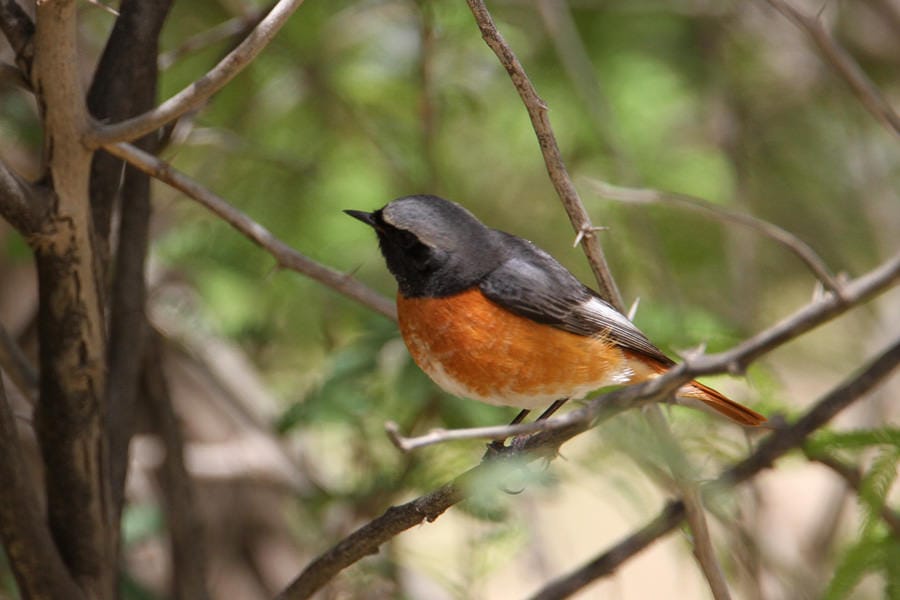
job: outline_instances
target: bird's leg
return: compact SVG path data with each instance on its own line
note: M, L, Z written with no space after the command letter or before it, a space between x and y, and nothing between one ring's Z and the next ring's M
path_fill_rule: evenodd
M536 421L545 420L554 414L569 398L562 398L555 401L537 417ZM502 452L505 448L503 440L496 440L488 444L488 452L486 456L490 454ZM511 426L521 423L531 411L527 409L522 409L509 424ZM513 438L511 445L513 447L522 444L527 437L526 433Z
M537 421L544 420L548 418L554 414L561 406L567 402L568 398L563 398L556 400L536 419Z
M528 409L524 409L519 412L509 424L510 426L515 425L521 423L524 419L531 411Z

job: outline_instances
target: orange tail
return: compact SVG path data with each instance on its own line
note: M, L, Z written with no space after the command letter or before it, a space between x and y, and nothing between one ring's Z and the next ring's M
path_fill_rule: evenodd
M766 417L728 398L719 392L694 380L680 389L678 393L679 398L699 400L703 405L741 425L755 427L761 425L767 421Z
M753 427L759 426L767 422L767 418L753 410L738 403L728 398L719 392L707 386L696 381L692 381L678 389L677 398L688 405L692 405L698 408L711 410L741 425ZM644 365L657 374L663 374L671 367L643 357L637 358Z

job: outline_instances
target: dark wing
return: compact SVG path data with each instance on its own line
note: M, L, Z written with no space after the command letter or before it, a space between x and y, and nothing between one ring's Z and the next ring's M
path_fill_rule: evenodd
M527 240L497 231L503 238L502 243L509 251L503 263L480 281L480 289L487 298L515 314L583 336L603 335L621 347L643 354L667 365L674 363L657 348L624 316L592 290L585 286L553 257Z

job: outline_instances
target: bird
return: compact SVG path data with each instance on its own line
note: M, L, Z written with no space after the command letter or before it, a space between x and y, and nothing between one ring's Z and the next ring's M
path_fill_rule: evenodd
M629 319L547 253L529 240L487 226L460 204L433 195L421 194L401 197L372 212L348 209L343 212L374 228L385 263L398 284L396 301L399 330L414 361L437 385L450 394L491 404L522 409L513 423L520 422L529 411L549 406L540 418L545 418L568 400L577 400L600 388L638 383L661 375L677 364L649 340ZM742 426L755 427L767 422L764 416L699 382L693 380L675 391L675 403L710 410Z

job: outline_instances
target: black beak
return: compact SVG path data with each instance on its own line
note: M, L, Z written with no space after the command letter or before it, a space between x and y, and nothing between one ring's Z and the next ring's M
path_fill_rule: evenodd
M366 212L362 211L347 209L349 210L344 210L345 213L354 218L374 228L376 224L373 213Z

